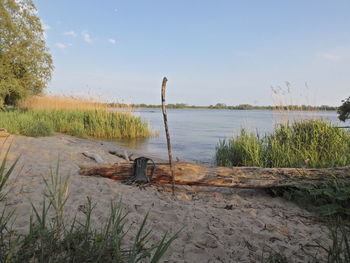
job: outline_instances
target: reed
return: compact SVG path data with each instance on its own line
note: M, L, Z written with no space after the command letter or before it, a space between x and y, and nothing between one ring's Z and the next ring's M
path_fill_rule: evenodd
M19 102L19 108L30 110L41 110L52 109L59 110L57 109L66 110L109 110L108 104L103 102L102 100L90 97L85 98L81 97L50 95L51 96L47 95L43 96L34 96L28 97L24 99Z
M283 124L276 126L275 133L262 135L247 132L246 130L242 129L240 134L235 138L224 140L219 142L216 148L216 164L224 166L250 166L273 167L305 167L314 168L344 166L350 165L350 132L338 128L327 122L319 120L305 120L305 121Z
M54 132L58 132L80 137L91 137L109 139L117 139L128 138L147 137L152 135L149 125L139 117L135 117L130 113L125 113L117 111L94 110L80 109L64 109L20 110L16 110L5 112L0 112L0 127L7 129L7 131L13 134L18 134L35 137L52 135Z

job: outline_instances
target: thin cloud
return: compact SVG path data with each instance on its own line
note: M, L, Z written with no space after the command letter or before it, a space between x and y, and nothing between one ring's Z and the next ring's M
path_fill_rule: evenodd
M63 43L57 42L59 43L55 43L55 47L61 49L65 49L73 45L69 43Z
M325 52L321 52L317 54L316 55L316 56L325 60L332 61L348 61L350 58L350 47L344 46L340 46L335 48L334 48Z
M93 42L88 32L84 31L83 30L82 34L84 41L88 43L92 43Z
M116 44L116 40L114 39L110 39L108 40L111 44L115 45Z
M327 53L320 53L322 54L318 54L318 56L324 59L332 61L336 61L340 59L340 56L336 55L337 54Z
M64 32L64 35L75 37L78 35L72 30L73 31L68 31Z

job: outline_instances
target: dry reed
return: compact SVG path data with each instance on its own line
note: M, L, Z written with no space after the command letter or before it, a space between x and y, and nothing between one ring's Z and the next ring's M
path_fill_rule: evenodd
M49 136L56 132L64 133L80 137L91 137L109 139L116 139L146 137L154 135L150 130L149 125L139 117L132 115L131 107L126 104L110 104L91 98L85 98L61 96L34 96L21 101L18 109L11 110L7 112L0 112L0 127L6 128L11 134L20 134L28 136Z
M19 106L22 108L30 110L56 109L63 109L68 110L66 109L87 110L106 110L108 107L108 105L101 102L96 101L91 98L84 98L65 96L33 96L20 101Z
M19 102L19 107L23 109L32 110L44 110L48 109L63 110L88 110L109 111L112 109L111 105L107 103L100 98L92 97L78 97L70 96L48 95L43 96L34 96L24 99ZM117 108L123 112L130 113L132 108L131 108L130 104L124 104L114 103L112 108Z

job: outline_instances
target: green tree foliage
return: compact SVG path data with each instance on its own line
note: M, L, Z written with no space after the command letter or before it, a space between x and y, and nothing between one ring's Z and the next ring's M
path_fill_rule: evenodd
M338 109L338 114L339 114L338 118L342 121L344 121L348 119L350 119L350 97L346 98L348 99L342 101L343 103Z
M37 15L37 11L32 0L0 0L0 108L5 104L11 105L15 105L18 100L29 95L37 94L41 93L51 78L51 73L53 69L53 64L52 59L45 44L44 31L40 20Z

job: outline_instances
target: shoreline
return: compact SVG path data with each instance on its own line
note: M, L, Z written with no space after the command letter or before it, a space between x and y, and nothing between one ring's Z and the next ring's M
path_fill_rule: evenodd
M9 165L22 153L15 175L10 178L8 187L10 187L6 208L11 211L15 209L16 222L14 224L15 229L22 233L28 231L29 217L32 213L31 202L37 207L41 208L42 196L45 189L42 177L47 178L59 159L59 171L62 176L70 175L69 196L64 215L69 219L83 216L79 209L85 203L88 195L96 205L93 221L96 227L107 220L111 200L121 199L124 209L128 214L128 226L142 222L144 216L149 211L148 229L153 228L152 239L160 239L166 231L174 233L185 226L179 237L171 246L163 259L172 262L260 262L261 256L268 246L288 257L293 257L295 262L305 262L307 256L300 251L300 246L312 244L318 239L328 243L328 230L325 224L315 215L282 198L273 198L261 190L234 189L182 186L176 187L176 194L174 198L166 187L152 185L143 189L136 186L130 186L105 178L80 176L78 164L93 163L92 159L83 156L82 152L87 151L98 154L107 162L125 162L125 160L107 153L113 145L107 141L83 139L57 133L54 137L42 137L36 138L21 136L11 136L7 141L4 150L13 140L9 157ZM138 229L130 227L130 234L136 233ZM21 174L16 175L22 166ZM0 138L1 145L5 140Z

